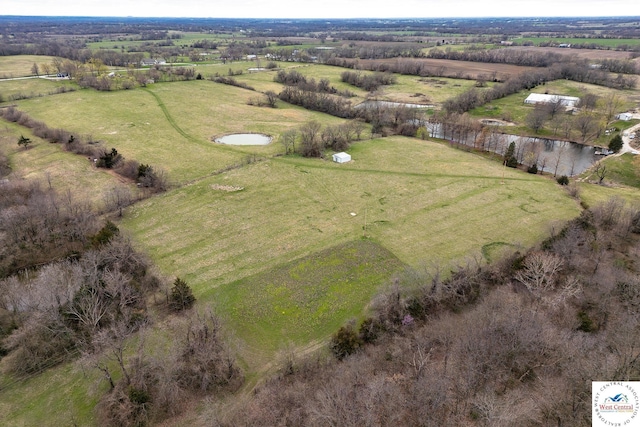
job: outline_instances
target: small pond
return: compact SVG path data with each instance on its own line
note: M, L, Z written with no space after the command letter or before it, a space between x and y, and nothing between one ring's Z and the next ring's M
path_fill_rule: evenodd
M224 144L229 145L266 145L270 143L273 138L267 135L261 134L245 133L247 134L233 134L227 135L217 138L215 138L215 142Z

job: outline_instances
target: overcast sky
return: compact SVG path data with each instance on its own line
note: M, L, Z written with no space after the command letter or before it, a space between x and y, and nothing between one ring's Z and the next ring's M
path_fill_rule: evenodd
M640 1L635 0L362 0L146 0L0 0L0 15L103 16L245 18L388 18L427 17L509 17L534 16L640 16Z

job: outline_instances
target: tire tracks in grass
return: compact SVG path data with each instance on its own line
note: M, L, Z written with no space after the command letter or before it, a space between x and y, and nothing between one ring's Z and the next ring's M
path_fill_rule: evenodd
M201 143L201 141L194 137L190 135L180 127L172 116L164 103L159 96L154 92L148 88L141 88L154 97L158 104L158 105L163 112L167 120L172 127L181 135L186 139L192 142L197 143Z

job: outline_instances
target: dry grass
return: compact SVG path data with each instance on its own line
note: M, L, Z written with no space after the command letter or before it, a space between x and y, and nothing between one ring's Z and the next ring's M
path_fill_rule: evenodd
M32 71L33 63L37 64L40 69L42 64L51 64L53 57L48 56L30 55L15 55L13 56L0 56L0 78L11 78L29 76L33 75Z

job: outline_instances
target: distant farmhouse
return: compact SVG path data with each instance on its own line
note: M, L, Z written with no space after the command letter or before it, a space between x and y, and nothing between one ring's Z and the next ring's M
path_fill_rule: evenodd
M560 101L562 105L568 108L575 108L576 104L579 104L580 98L576 97L556 95L532 93L525 99L524 103L529 104L554 103Z
M140 65L143 66L166 65L166 60L162 58L146 58L141 60Z

